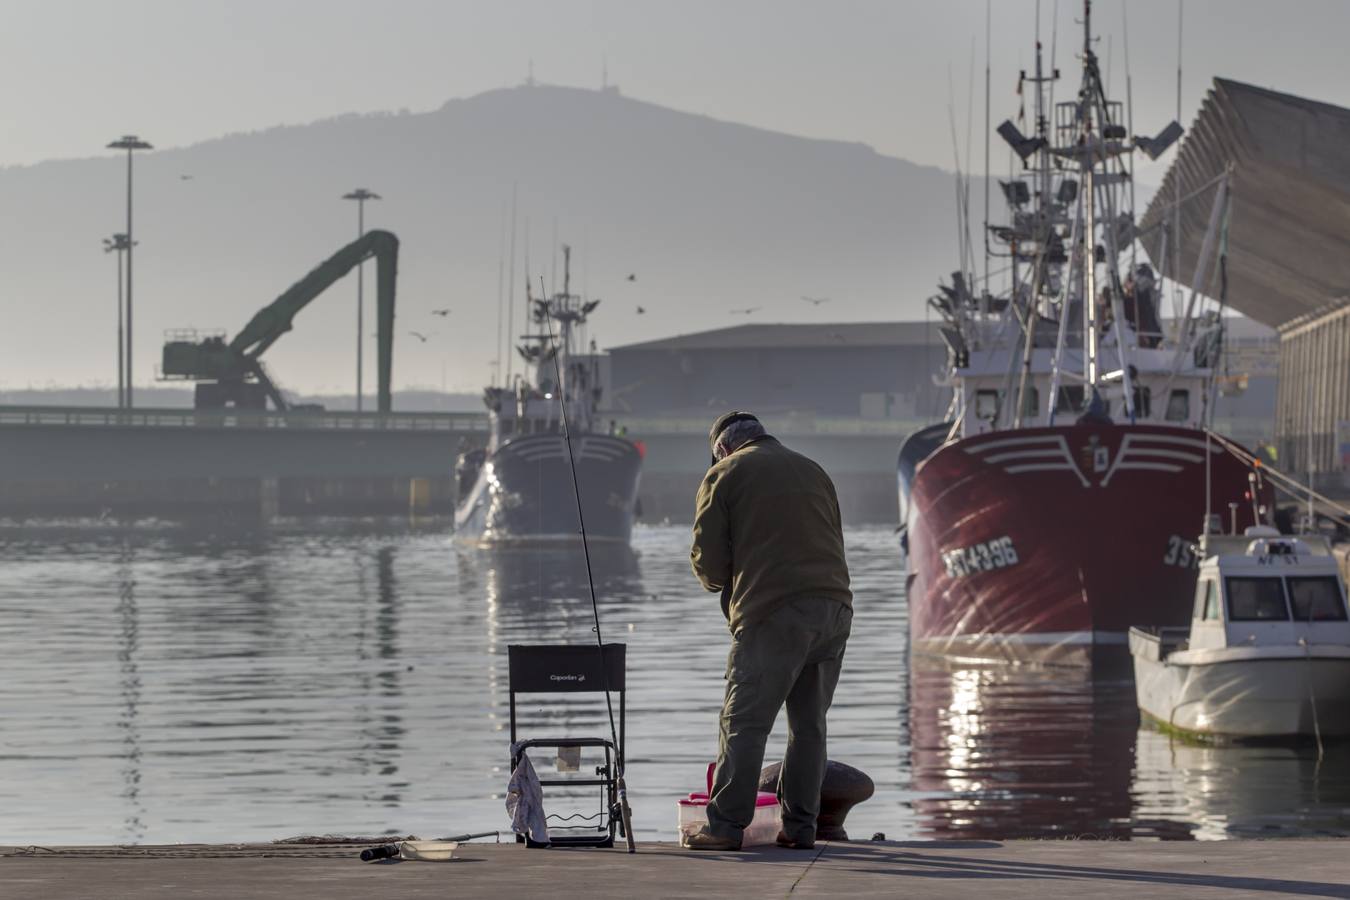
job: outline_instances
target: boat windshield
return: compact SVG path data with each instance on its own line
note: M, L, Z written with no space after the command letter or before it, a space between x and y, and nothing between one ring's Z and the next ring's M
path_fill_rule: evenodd
M1294 618L1297 621L1342 621L1347 619L1347 612L1337 579L1333 576L1321 576L1317 577L1288 577L1289 594Z
M1282 577L1228 577L1225 581L1229 621L1276 621L1289 619L1289 613L1285 601Z

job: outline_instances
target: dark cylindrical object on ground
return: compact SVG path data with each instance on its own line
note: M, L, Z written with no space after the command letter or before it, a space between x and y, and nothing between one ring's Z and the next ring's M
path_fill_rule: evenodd
M849 838L842 824L851 808L871 797L875 790L873 781L864 772L845 764L830 760L827 764L821 791L821 804L817 824L817 839L843 841ZM781 761L762 769L759 790L766 792L777 792L781 767Z
M369 862L389 858L394 858L398 856L400 851L397 844L387 844L379 846L365 849L361 851L360 857L362 861Z

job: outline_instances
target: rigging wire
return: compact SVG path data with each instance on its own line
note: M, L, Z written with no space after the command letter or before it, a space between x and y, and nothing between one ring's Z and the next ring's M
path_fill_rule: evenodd
M496 351L492 384L497 384L503 377L502 361L503 347L504 292L504 276L506 241L507 211L505 201L503 201L501 212L499 234L499 251L497 281L497 311Z
M983 240L984 252L983 280L987 292L990 274L991 249L989 235L990 183L990 152L991 130L990 105L991 87L991 12L992 0L986 0L986 21L985 114L984 181Z
M555 371L555 389L558 395L564 439L573 487L594 623L593 628L600 657L600 669L611 737L616 750L616 777L617 789L628 853L635 853L635 847L624 778L624 760L618 737L609 682L609 671L605 656L598 603L576 467L575 457L572 445L570 422L567 411L566 386L562 376L558 350L552 327L552 316L545 310L544 321ZM544 286L541 274L541 292Z
M508 266L507 317L507 332L504 350L506 358L504 374L499 371L498 375L503 379L503 386L510 389L514 358L513 348L514 344L514 289L516 250L518 184L513 182L511 204L510 245ZM528 285L528 267L525 278Z
M1289 475L1275 468L1252 453L1244 447L1210 428L1205 428L1212 439L1231 455L1248 466L1259 469L1263 478L1269 479L1273 485L1288 494L1297 501L1302 495L1323 506L1320 516L1346 528L1350 528L1350 508L1327 497Z
M1051 65L1051 78L1049 92L1049 110L1053 116L1055 108L1054 96L1055 92L1055 85L1058 79L1058 72L1056 68L1057 35L1058 17L1058 0L1053 3L1052 22L1051 55L1050 61Z
M1133 123L1132 83L1130 64L1127 4L1122 2L1124 70L1126 82L1126 108L1127 126L1130 136L1134 136ZM1136 206L1136 181L1134 177L1135 166L1132 161L1129 174L1130 222L1137 232ZM1131 256L1130 271L1133 275L1137 270L1137 249L1138 241L1136 236L1132 237L1130 248Z
M964 223L963 208L964 183L954 107L954 82L950 63L948 69L949 94L948 115L953 151L955 171L955 192L958 238L958 268L965 272L966 255L965 236L968 233Z
M1174 184L1174 200L1172 228L1172 264L1177 275L1172 279L1173 293L1173 315L1175 321L1180 317L1182 290L1180 281L1181 277L1181 260L1180 256L1181 240L1180 232L1181 216L1181 181L1179 172ZM1178 0L1177 35L1176 121L1180 122L1182 111L1182 79L1184 0Z
M973 153L972 146L974 103L974 83L977 39L973 34L971 38L968 79L966 151L965 155L967 168L973 168ZM968 262L963 260L963 267L967 266L968 282L973 282L977 272L974 253L973 240L970 231L971 226L969 209L971 178L969 173L966 178L963 199L966 243Z

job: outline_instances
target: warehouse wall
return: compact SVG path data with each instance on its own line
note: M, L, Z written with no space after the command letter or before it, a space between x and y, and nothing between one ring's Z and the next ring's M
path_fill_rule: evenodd
M1350 438L1350 303L1318 315L1298 318L1280 329L1279 379L1276 434L1280 468L1295 474L1310 472L1319 477L1318 481L1335 480L1346 472Z
M933 345L901 346L642 350L612 349L610 356L612 394L608 401L617 412L636 416L669 414L676 411L717 410L740 407L761 410L800 410L825 416L932 420L944 411L951 390L937 387L932 380L945 364L945 348Z

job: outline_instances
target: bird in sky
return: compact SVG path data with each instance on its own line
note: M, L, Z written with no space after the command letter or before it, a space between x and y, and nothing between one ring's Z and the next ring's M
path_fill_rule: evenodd
M180 174L180 180L185 181L191 180L195 177L191 174Z
M427 341L429 336L416 331L410 331L409 334L419 339L423 344Z
M727 310L731 315L748 315L754 313L763 307L753 307Z
M640 315L645 314L646 311L645 308L640 305L636 307L636 314Z
M446 308L441 309L436 309L431 311L432 314L437 316L444 317L449 315L452 309Z
M631 282L635 282L637 277L635 273L630 273L627 277L627 281Z
M801 300L802 300L815 306L819 306L830 301L830 298L826 297L819 297L801 296Z

